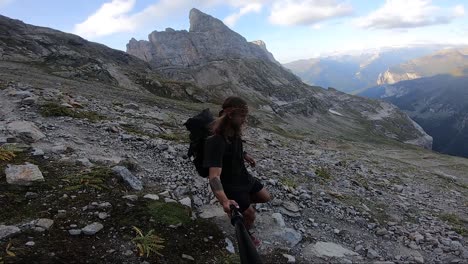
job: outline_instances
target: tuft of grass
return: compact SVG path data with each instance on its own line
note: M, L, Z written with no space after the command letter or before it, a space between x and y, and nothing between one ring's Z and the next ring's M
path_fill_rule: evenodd
M65 177L62 180L71 184L64 190L70 191L89 188L92 188L96 190L100 190L107 189L106 180L112 177L113 173L109 168L103 167L99 167L97 168L93 168L90 172L86 172Z
M327 169L323 167L319 167L315 172L318 177L325 181L328 181L332 179L332 177L328 169Z
M452 225L452 230L463 236L468 236L468 230L465 226L464 221L457 216L456 214L450 213L445 213L447 214L442 214L438 217L442 220L447 222Z
M136 237L131 240L135 243L137 247L139 252L139 256L144 256L148 257L153 253L154 253L160 256L164 256L158 252L163 249L165 245L163 245L165 240L158 236L153 234L154 230L153 229L149 231L145 236L143 232L143 231L135 226L133 226L133 228L136 233Z
M58 104L54 102L44 103L40 108L40 111L41 115L45 117L62 116L67 116L75 118L83 119L87 119L93 122L97 122L97 121L105 119L105 117L93 111L76 111L64 106Z
M187 208L177 203L166 203L158 201L150 202L147 207L150 214L156 221L162 224L169 225L185 224L190 222L190 209Z
M280 181L282 184L291 188L295 188L297 187L297 183L291 178L289 178L283 177L285 178L280 178Z
M5 161L7 162L13 160L16 156L14 152L10 150L5 149L4 147L0 147L0 161Z

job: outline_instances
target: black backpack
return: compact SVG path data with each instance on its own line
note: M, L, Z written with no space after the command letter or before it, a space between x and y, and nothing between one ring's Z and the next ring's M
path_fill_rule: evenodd
M197 171L200 176L205 178L208 177L209 169L203 167L204 147L206 138L211 135L209 127L210 123L214 122L214 118L208 107L198 114L188 119L184 124L190 133L189 137L190 143L187 155L189 158L194 157L193 162Z

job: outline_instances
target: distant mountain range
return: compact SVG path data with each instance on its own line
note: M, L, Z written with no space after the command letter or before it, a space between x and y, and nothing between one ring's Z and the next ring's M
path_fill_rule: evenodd
M360 54L346 55L339 55L316 58L296 61L284 64L284 66L300 77L306 83L323 87L332 87L338 90L349 93L371 87L376 86L379 75L387 70L391 67L415 58L430 54L443 47L441 46L423 46L421 47L399 48L390 48L378 50L366 51Z
M408 113L410 117L418 123L429 134L433 137L433 149L440 152L460 156L468 157L468 76L458 77L446 74L403 81L393 84L380 85L367 90L358 95L373 98L379 98L391 103Z
M440 74L448 74L454 76L468 76L468 47L463 48L457 48L441 50L429 55L407 61L407 62L391 67L386 71L379 75L377 82L378 85L385 84L392 84L400 81L432 76Z
M284 64L284 66L300 77L306 83L323 87L332 87L338 90L349 93L356 94L368 88L385 83L394 83L400 80L414 79L420 77L446 73L460 74L460 70L456 66L454 69L446 70L444 65L464 65L466 60L462 54L466 54L466 49L461 48L452 53L453 49L445 50L443 45L427 45L422 46L399 48L389 48L378 50L361 52L361 54L339 55L304 60L300 60ZM425 63L426 60L431 60L431 63ZM442 64L438 61L444 61ZM427 68L423 68L424 64Z

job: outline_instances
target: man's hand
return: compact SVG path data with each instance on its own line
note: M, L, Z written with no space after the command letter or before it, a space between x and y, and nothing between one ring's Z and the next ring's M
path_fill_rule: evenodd
M244 159L248 162L251 167L255 167L256 163L254 159L248 154L247 153L244 155Z
M230 206L233 205L238 208L239 208L239 206L235 200L227 200L222 203L222 204L224 211L229 215L227 216L231 217L231 211Z

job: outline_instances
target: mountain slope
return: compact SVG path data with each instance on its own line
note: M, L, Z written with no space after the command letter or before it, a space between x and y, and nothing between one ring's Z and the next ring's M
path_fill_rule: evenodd
M412 119L422 126L427 133L432 136L434 140L433 149L444 153L468 157L468 77L455 77L448 75L438 75L436 76L416 79L414 80L402 81L395 84L378 86L361 93L360 95L372 98L380 98L393 104L406 111Z
M430 147L431 141L424 132L414 126L413 122L407 117L388 105L383 106L378 103L344 94L331 89L327 90L305 84L300 79L277 63L263 42L250 43L237 33L228 28L219 20L196 9L192 9L189 16L190 22L190 31L167 29L163 32L153 32L148 36L149 41L131 39L127 46L127 52L147 61L163 77L191 83L206 90L211 95L205 100L218 104L228 95L236 94L246 98L253 107L266 112L268 117L272 114L287 121L289 129L307 131L325 131L332 134L362 137L362 133L373 133L405 142L417 139L425 139L421 146ZM375 114L392 109L380 118L370 119L369 113ZM271 123L276 124L273 117Z

